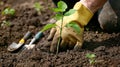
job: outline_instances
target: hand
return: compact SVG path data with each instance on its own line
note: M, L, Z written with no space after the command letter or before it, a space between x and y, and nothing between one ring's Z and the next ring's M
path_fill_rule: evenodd
M76 3L73 9L77 10L75 12L75 13L69 16L65 16L63 19L62 31L61 38L61 40L62 38L61 43L59 47L59 50L63 50L69 48L74 48L76 50L81 48L83 43L83 38L84 26L87 25L87 24L93 15L93 13L90 13L92 12L81 3L79 2L77 3ZM48 41L49 40L53 38L50 48L51 53L52 52L56 52L57 48L57 44L60 36L60 28L58 27L61 27L61 20L57 21L56 24L57 26L56 27L51 29L50 34L48 37ZM71 27L65 27L66 24L71 22L73 21L75 22L79 25L80 29L80 33L78 33Z
M62 32L61 36L62 40L60 46L59 45L60 50L64 50L68 48L73 48L74 47L76 49L80 49L82 45L83 41L82 37L83 39L83 33L84 29L82 26L80 29L80 33L78 33L71 27L67 27L63 26L62 28ZM58 25L54 28L52 28L50 34L48 38L49 40L53 38L53 39L50 49L51 52L56 52L57 48L58 43L57 45L60 35L60 30L59 26L60 28L60 23L62 22L59 21L55 23Z

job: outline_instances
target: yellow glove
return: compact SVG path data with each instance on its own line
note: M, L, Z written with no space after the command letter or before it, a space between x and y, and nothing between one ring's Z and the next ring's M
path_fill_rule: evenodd
M88 24L89 20L92 18L93 14L89 9L85 7L82 3L78 2L77 2L74 7L73 9L77 10L75 12L75 13L69 16L65 16L63 19L62 32L62 37L61 35L62 39L59 50L63 50L69 48L80 49L83 43L83 38L84 26ZM60 28L58 27L61 27L61 20L60 20L56 22L57 26L56 27L51 29L50 34L48 37L48 41L49 40L53 38L53 40L50 47L50 51L52 52L56 52L57 48L58 38L59 40L60 34ZM72 21L76 22L80 27L80 33L78 33L71 27L65 27L66 24L72 22Z

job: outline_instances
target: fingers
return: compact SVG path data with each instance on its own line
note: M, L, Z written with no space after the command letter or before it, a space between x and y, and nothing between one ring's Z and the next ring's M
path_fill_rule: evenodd
M61 40L59 41L60 35L59 29L58 27L56 31L56 28L52 28L50 32L50 34L47 39L50 40L53 38L50 48L50 52L55 53L56 51L59 52L57 51L62 51L68 49L68 48L73 49L74 47L74 50L80 50L82 46L83 42L82 35L77 36L79 35L72 35L75 33L71 34L68 34L72 32L67 32L63 30L62 33L62 39L61 37L62 41ZM58 45L58 41L60 42L60 45ZM59 47L59 50L56 49Z
M77 51L79 51L81 48L83 44L83 42L81 42L77 41L76 45L74 46L74 50Z
M50 34L47 39L48 40L52 40L53 37L56 31L55 27L54 29L53 27L50 32Z
M57 47L59 36L56 31L56 34L55 34L50 47L50 52L55 53L57 51Z

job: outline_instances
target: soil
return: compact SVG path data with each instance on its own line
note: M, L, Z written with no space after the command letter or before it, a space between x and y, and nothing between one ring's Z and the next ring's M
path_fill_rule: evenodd
M10 21L12 25L8 26L1 26L0 29L0 67L120 67L120 34L119 32L115 33L116 32L110 33L104 32L99 26L99 24L92 24L93 23L97 23L97 19L96 21L94 17L93 20L95 21L91 21L91 25L90 23L86 28L86 30L84 33L84 44L82 48L78 51L71 50L67 50L62 52L57 53L59 54L54 54L49 52L50 44L51 42L46 40L49 34L49 30L45 32L44 33L45 36L40 40L36 43L36 45L33 49L29 50L22 51L18 52L11 53L7 51L7 47L13 42L19 43L18 42L23 36L27 31L32 31L32 35L31 39L45 24L49 23L49 19L51 19L55 13L51 11L48 7L54 7L54 5L51 0L47 1L49 0L2 0L4 5L0 4L0 12L8 6L13 7L16 11L16 13L14 17L9 17L8 15L5 19ZM91 65L89 62L89 59L84 56L88 53L92 53L96 55L96 59L95 57L96 62L95 63ZM33 7L34 2L40 2L43 7L42 11L41 9L41 14L38 14L38 13ZM2 20L4 20L4 18L1 14L0 17L0 24L2 24ZM30 39L26 42L29 43Z

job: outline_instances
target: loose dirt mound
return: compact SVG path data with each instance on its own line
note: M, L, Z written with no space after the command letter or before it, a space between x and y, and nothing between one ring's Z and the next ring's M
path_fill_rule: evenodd
M34 2L34 0L29 0L29 2L24 0L16 1L11 0L7 1L3 1L5 2L5 6L0 8L0 13L6 6L10 5L14 8L15 8L17 12L16 13L14 17L10 18L8 16L7 20L11 21L12 25L9 27L0 27L0 67L89 67L93 65L90 65L89 60L84 56L88 53L92 53L96 55L97 56L96 58L97 62L95 63L93 67L120 67L120 33L109 33L98 31L96 31L101 29L97 27L89 26L91 27L89 31L85 31L84 36L84 40L85 40L83 48L78 51L71 50L67 50L56 55L49 52L50 42L49 42L45 39L47 38L49 34L49 30L44 33L45 35L36 45L34 49L24 51L16 53L11 53L6 50L7 48L13 41L18 42L20 38L22 38L25 33L28 31L28 30L33 32L32 36L34 36L44 25L48 23L48 21L54 14L48 7L48 6L53 7L53 4L51 0L50 0L47 2L46 2L43 0L39 0L42 5L45 8L40 12L43 14L39 15L34 9L32 6ZM29 39L27 43L30 41ZM1 21L0 24L2 23ZM1 15L0 17L2 17ZM96 22L95 20L94 22Z

